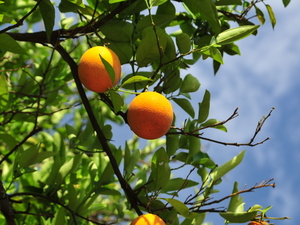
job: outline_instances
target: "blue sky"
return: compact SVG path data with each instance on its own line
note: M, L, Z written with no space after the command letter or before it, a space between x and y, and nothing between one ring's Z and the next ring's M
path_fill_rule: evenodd
M276 107L271 116L266 122L256 141L260 141L267 137L272 138L263 144L255 147L226 147L211 143L207 145L206 150L215 161L221 164L231 158L243 149L247 150L245 158L241 165L227 175L220 189L230 192L234 181L238 181L241 189L245 184L249 187L264 180L274 178L277 186L275 189L270 188L260 189L253 193L244 195L246 204L246 209L256 203L265 206L274 205L267 215L280 217L288 216L293 218L289 221L274 221L276 225L287 225L296 224L300 221L299 206L300 195L298 188L300 181L299 171L300 151L300 121L299 92L300 80L299 76L300 66L299 56L300 44L298 40L300 33L299 23L300 15L297 11L300 6L300 1L292 0L288 7L284 8L281 1L266 1L273 9L277 18L277 23L274 32L268 20L259 30L259 34L237 42L243 55L224 58L225 63L214 78L210 60L202 61L188 71L200 79L202 92L207 88L212 94L210 117L223 120L230 116L235 108L239 106L239 117L227 123L228 133L214 131L207 132L206 135L211 137L229 142L248 142L252 135L258 122L263 115L267 115L271 108ZM215 220L216 216L208 217L217 224L221 224L223 220ZM200 102L203 95L199 95Z

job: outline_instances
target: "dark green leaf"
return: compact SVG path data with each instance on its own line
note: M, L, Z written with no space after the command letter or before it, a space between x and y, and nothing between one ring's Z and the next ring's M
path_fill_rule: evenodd
M151 165L151 173L149 179L150 184L146 186L153 191L159 190L165 186L168 182L171 174L169 164L169 157L164 148L159 148L154 154L152 158Z
M166 186L162 189L162 192L166 193L167 192L176 191L187 188L200 184L194 181L181 178L173 178L175 179L170 179Z
M289 5L287 4L289 4L291 0L282 0L285 7Z
M215 2L216 6L227 5L242 5L242 1L240 0L218 0Z
M115 73L114 69L111 64L102 57L101 54L99 54L100 58L100 59L105 67L105 69L108 73L112 81L113 84L115 80Z
M47 38L49 41L52 33L55 21L55 10L53 5L50 0L44 0L40 2L39 7L44 23L44 24L46 31Z
M179 135L175 135L177 134L173 135L167 135L166 138L166 151L169 157L170 157L175 154L176 150L177 151L179 147ZM174 129L169 130L172 132L173 130Z
M161 55L166 47L167 41L167 35L165 31L157 27L156 28L156 35L154 32L153 27L147 27L143 32L143 37L141 42L138 47L136 54L136 60L138 64L139 67L143 67L149 65L147 64L152 63L159 60L162 55ZM160 48L159 46L158 48L157 42L157 38L158 36Z
M120 112L124 104L124 101L121 95L114 91L110 90L109 92L111 100L113 105L113 109L115 113L119 112L119 110Z
M215 7L214 1L210 0L203 0L199 1L191 0L184 0L184 4L188 7L191 12L200 17L201 14L201 18L208 21L215 33L219 33L221 31L221 27L218 18L216 6Z
M187 99L179 98L172 98L175 103L177 104L186 112L193 118L195 117L195 112L193 107L191 103Z
M201 103L199 103L199 108L198 119L198 123L202 123L203 122L208 118L210 107L210 92L207 90L206 90Z
M130 42L131 40L132 35L133 31L134 28L132 24L128 22L120 20L111 20L107 22L102 26L101 27L101 32L106 36L104 37L108 39L117 42ZM111 28L113 27L114 29Z
M176 43L180 53L183 54L184 54L190 51L191 47L191 42L190 37L189 35L185 33L182 33L176 36Z
M185 76L183 81L181 85L180 92L182 93L186 93L195 92L199 89L200 85L200 83L198 79L192 75L190 74L189 74Z

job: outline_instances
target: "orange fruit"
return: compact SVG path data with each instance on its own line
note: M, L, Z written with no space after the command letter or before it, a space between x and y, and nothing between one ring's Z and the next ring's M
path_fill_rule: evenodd
M161 94L154 92L143 92L133 99L129 106L127 113L127 117L128 123L132 131L138 136L145 139L156 139L161 137L167 133L170 128L172 124L173 118L173 109L171 104L169 100Z
M251 222L247 224L249 225L267 225L268 223L264 221L259 222L257 221L251 221Z
M90 90L98 93L102 93L113 87L117 84L120 79L121 71L121 64L119 59L117 55L110 49L106 47L102 46L97 46L89 49L84 53L80 59L78 66L78 74L80 79L82 83L86 88ZM100 55L111 65L114 70L115 76L113 82L107 70L106 69L105 65L100 57Z
M151 214L145 214L143 215L142 215L133 220L130 225L166 225L164 221L159 217L157 215Z

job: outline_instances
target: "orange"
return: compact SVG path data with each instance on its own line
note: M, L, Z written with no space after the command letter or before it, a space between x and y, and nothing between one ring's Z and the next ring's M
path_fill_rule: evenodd
M268 223L264 221L259 222L255 221L251 221L251 222L247 224L249 225L267 225Z
M78 67L78 74L80 79L82 83L86 88L90 90L98 93L102 93L113 87L117 84L120 79L121 71L121 64L119 59L117 55L110 49L106 47L102 46L97 46L89 49L83 54L79 62ZM107 70L100 57L100 55L113 67L115 75L114 81L113 82Z
M142 215L138 217L134 220L132 221L130 225L166 225L164 221L159 217L157 215L151 214L145 214L143 215Z
M128 123L132 131L138 136L145 139L156 139L161 137L167 133L170 128L172 124L173 118L173 111L172 106L169 100L162 95L156 92L143 92L133 99L128 108L127 117Z

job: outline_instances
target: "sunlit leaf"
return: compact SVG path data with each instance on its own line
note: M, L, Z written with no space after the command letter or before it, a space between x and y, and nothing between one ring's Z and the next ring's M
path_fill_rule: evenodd
M259 25L246 25L226 30L219 34L216 38L216 42L218 45L222 45L229 44L233 42L237 41L246 37L250 35L259 28Z
M11 52L19 54L27 54L24 49L20 46L18 42L16 41L10 36L7 34L3 33L1 34L0 35L0 49L2 50Z
M274 29L274 28L276 24L276 18L272 8L270 5L266 4L266 6L269 16L273 29Z

